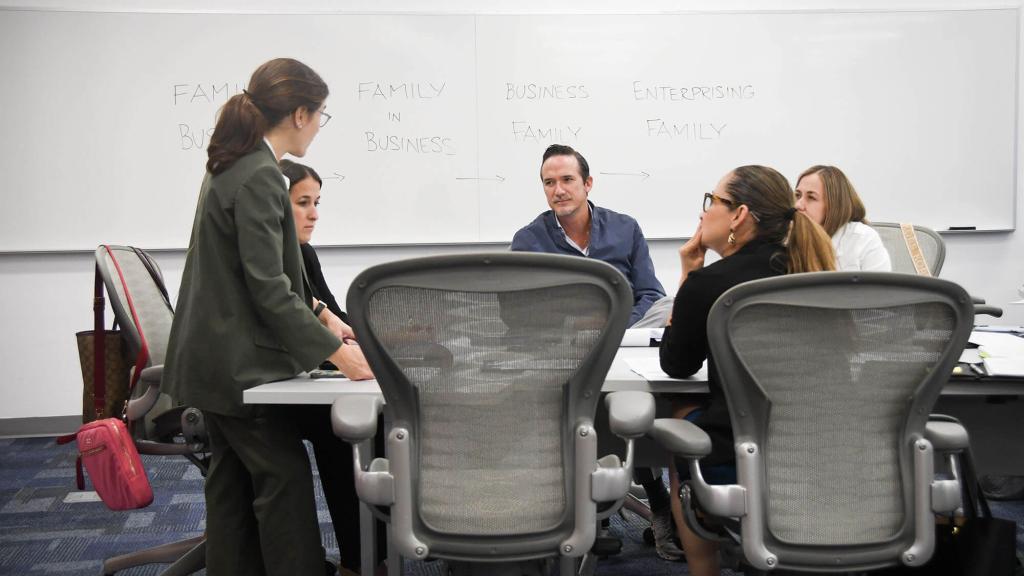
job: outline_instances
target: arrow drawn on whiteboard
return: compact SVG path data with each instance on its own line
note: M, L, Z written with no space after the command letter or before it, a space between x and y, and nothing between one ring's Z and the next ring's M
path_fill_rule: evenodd
M644 171L637 173L612 173L600 172L601 175L618 176L625 176L642 177L642 181L648 179L650 176L650 174Z
M494 178L478 177L456 177L455 180L467 180L490 181L496 181L500 183L505 181L504 177L496 174Z
M327 176L322 179L329 180L336 180L343 181L345 180L345 176L337 172L333 172L333 176Z

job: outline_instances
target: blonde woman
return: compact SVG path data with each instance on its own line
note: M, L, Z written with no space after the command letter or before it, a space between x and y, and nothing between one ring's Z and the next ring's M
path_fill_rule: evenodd
M841 169L832 166L816 165L804 171L798 179L795 192L797 209L804 213L823 228L831 237L836 254L837 270L891 271L890 257L877 232L866 224L866 210L855 189Z

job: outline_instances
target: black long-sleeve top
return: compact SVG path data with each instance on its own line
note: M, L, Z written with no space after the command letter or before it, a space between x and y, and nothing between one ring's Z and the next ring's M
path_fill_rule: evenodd
M660 347L660 365L669 376L684 378L696 373L707 358L710 396L701 415L694 422L708 433L712 441L712 453L701 461L706 465L715 465L734 461L733 438L726 399L708 346L707 331L707 318L713 303L728 289L747 281L785 274L787 261L784 247L778 244L754 240L741 247L737 252L704 268L690 272L678 291L674 302L671 325L665 328Z
M318 257L315 250L309 243L300 245L303 260L313 297L320 301L324 302L331 311L343 321L348 323L348 318L344 311L342 311L338 303L329 288L324 277Z

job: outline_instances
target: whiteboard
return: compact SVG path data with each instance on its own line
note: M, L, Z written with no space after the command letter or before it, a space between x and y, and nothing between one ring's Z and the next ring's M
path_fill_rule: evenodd
M911 221L940 230L971 225L980 231L1015 228L1018 54L1018 9L989 10L628 15L197 14L0 11L0 120L5 129L0 152L6 210L0 211L0 251L82 250L106 241L159 249L186 247L216 111L260 63L277 56L297 57L318 71L332 89L326 108L333 117L303 159L325 178L320 221L313 241L320 245L508 242L516 230L547 208L538 177L541 153L552 142L573 145L588 158L594 178L593 202L635 216L649 238L678 238L692 233L703 193L734 166L755 163L773 166L792 180L810 164L837 164L851 177L875 221Z

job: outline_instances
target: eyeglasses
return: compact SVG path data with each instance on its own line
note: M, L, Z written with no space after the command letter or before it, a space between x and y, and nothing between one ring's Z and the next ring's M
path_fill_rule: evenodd
M319 124L321 128L325 126L330 120L333 117L325 111L320 109L320 115L321 115Z
M707 212L713 205L716 202L726 205L730 210L736 207L737 203L733 200L721 197L712 193L705 193L703 199L703 211Z

